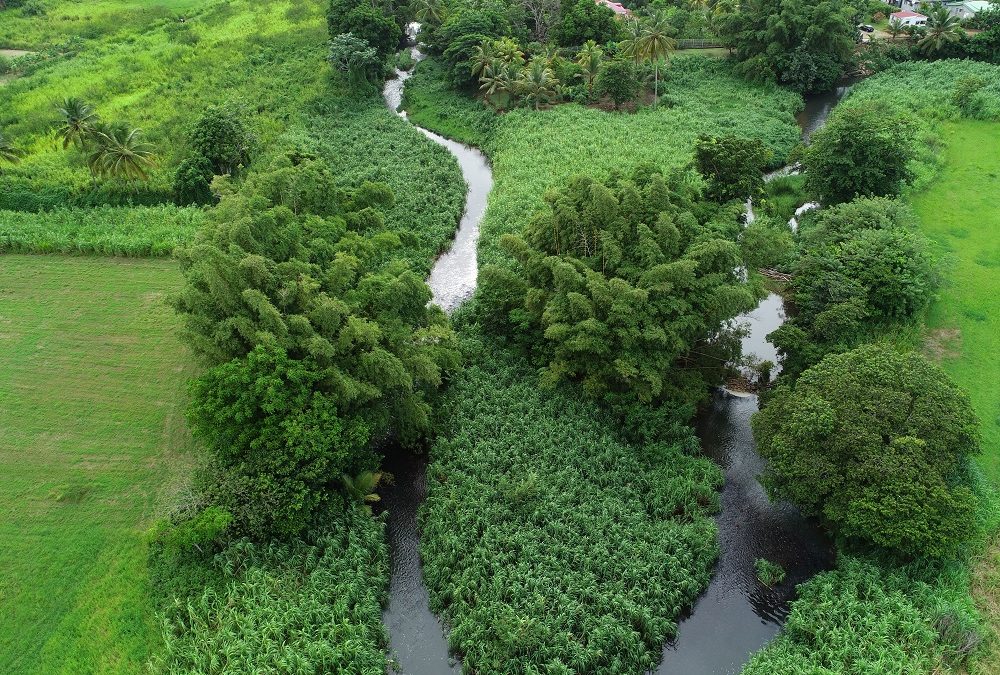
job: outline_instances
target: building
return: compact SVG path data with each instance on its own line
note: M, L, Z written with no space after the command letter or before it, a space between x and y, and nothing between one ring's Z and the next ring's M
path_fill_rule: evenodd
M972 17L979 12L989 8L991 3L986 0L967 0L963 2L952 3L947 6L950 14L964 20Z
M611 0L595 0L596 4L606 7L614 12L618 18L628 18L632 16L632 12L630 10L619 3Z
M913 11L905 10L903 11L896 12L890 15L890 20L897 20L904 26L924 26L928 18L924 15Z

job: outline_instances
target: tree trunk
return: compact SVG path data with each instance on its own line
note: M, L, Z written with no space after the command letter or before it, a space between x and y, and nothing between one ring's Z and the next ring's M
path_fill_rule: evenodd
M654 107L658 107L658 63L654 65Z

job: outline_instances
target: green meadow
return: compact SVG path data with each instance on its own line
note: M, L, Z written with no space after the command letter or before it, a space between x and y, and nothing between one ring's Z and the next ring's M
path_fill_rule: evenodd
M174 501L192 460L183 416L185 379L192 373L191 360L175 336L177 322L164 297L180 287L181 278L176 261L108 259L8 255L0 258L0 504L2 511L0 563L0 673L124 673L141 671L159 643L159 629L146 570L145 533L155 518Z

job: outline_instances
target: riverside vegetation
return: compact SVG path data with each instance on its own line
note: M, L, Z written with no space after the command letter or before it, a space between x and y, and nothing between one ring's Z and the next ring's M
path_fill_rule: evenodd
M470 673L641 673L653 668L680 615L706 587L719 549L713 520L722 474L700 454L689 422L698 404L739 360L739 335L730 322L762 297L761 266L788 272L791 321L774 335L784 370L755 424L770 490L816 517L838 540L838 567L802 585L783 633L749 662L746 673L987 671L995 655L970 590L970 562L995 526L993 489L973 462L996 466L988 392L971 399L937 366L911 351L940 302L956 304L970 322L987 312L950 287L932 211L934 176L948 176L948 130L995 135L1000 96L996 66L968 61L892 62L958 53L990 61L990 23L974 38L929 31L906 49L853 50L854 24L887 9L879 3L633 3L638 20L623 22L590 0L558 3L418 2L171 0L153 5L107 0L84 7L60 0L5 0L0 40L31 50L0 94L0 279L29 334L0 332L15 347L0 368L13 374L25 402L0 412L18 434L1 455L21 468L27 447L39 468L4 488L18 510L10 521L12 571L3 588L0 664L6 671L383 673L392 658L381 619L390 577L383 516L374 516L385 452L429 452L429 494L420 514L422 558L433 609L449 624L449 645ZM415 20L431 55L408 83L404 105L416 123L484 148L497 178L482 227L480 291L452 320L432 304L424 279L461 216L464 188L452 157L384 107L377 90ZM793 119L805 92L823 89L855 66L891 70L862 84L804 151ZM670 55L676 37L718 38L735 52L733 61ZM780 188L762 188L760 172L799 157L806 171ZM824 202L792 235L783 223L796 193ZM77 386L24 375L42 357L67 366ZM117 396L114 411L92 402L108 383L151 396ZM743 188L765 200L757 222L742 228ZM977 384L957 358L942 365L967 389ZM829 448L824 476L810 475L816 445ZM779 570L759 559L761 583L778 582ZM66 529L60 541L37 543L54 522ZM977 601L996 602L986 569ZM87 405L61 438L65 410ZM55 554L65 563L60 574L37 567ZM971 355L989 353L983 339L970 339ZM78 350L59 336L85 337Z

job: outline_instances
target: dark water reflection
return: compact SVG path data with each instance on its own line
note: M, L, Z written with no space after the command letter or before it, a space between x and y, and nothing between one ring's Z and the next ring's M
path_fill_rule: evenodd
M805 108L795 117L802 131L803 142L808 144L813 133L824 124L831 111L849 92L857 80L850 80L844 82L828 92L810 94L805 100Z
M407 675L432 675L461 672L460 667L449 657L448 646L443 625L429 607L429 594L422 578L422 567L418 547L419 543L418 510L426 495L426 457L414 455L412 451L396 449L388 454L382 467L394 476L394 482L379 491L381 495L378 511L388 511L386 530L389 544L391 577L389 593L389 603L382 617L390 637L391 656L398 662L398 672Z

